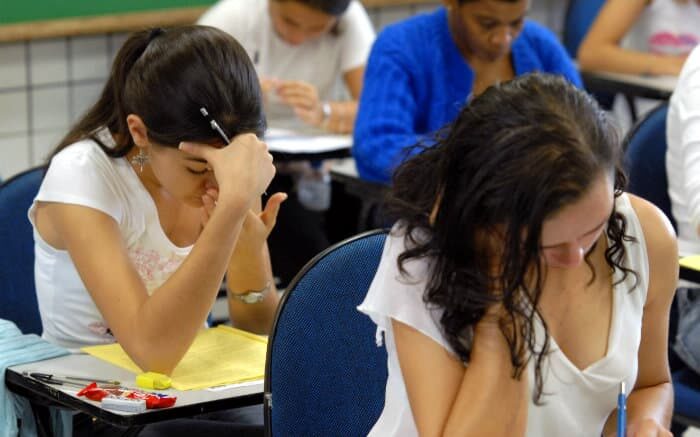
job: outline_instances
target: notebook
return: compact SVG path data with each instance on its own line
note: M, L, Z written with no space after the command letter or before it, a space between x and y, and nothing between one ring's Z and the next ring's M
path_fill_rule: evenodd
M200 331L186 354L170 376L172 381L172 387L178 390L192 390L232 384L264 378L267 338L223 325L216 327ZM85 347L83 351L91 355L138 374L143 372L128 356L119 344L115 344Z

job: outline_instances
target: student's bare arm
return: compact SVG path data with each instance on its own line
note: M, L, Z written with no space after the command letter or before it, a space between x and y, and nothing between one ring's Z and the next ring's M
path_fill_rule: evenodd
M513 379L510 352L496 322L480 322L477 326L471 359L467 367L427 336L400 322L391 320L400 364L414 418L421 437L445 436L523 436L525 432L528 402L528 379L525 373L519 380Z
M624 49L620 46L620 42L637 21L644 10L649 5L649 0L607 0L580 46L577 56L580 68L584 70L595 70L634 74L667 75L676 75L680 73L685 56L667 56Z
M639 432L643 429L649 429L655 432L649 435L671 436L669 429L673 405L673 389L671 384L668 360L668 337L669 313L678 278L678 253L676 239L670 222L655 206L640 198L631 196L633 206L642 225L649 259L649 285L643 318L641 343L638 355L639 371L636 384L629 396L627 405L628 429L634 429ZM616 410L609 418L606 424L604 435L615 435ZM640 291L633 289L633 294Z
M228 304L230 316L236 327L261 334L267 334L271 327L279 299L279 295L275 286L271 266L268 246L265 239L273 229L281 203L287 197L277 192L268 201L265 210L261 212L261 205L259 201L248 213L243 228L230 262L227 273ZM233 297L233 293L249 290L260 290L268 284L270 288L265 292L263 301L259 303L247 304Z
M242 224L244 205L220 205L220 211L212 217L189 255L171 277L149 297L144 284L129 257L118 225L112 217L91 208L69 204L45 203L41 212L62 239L61 244L70 255L83 282L118 341L129 355L142 369L170 373L189 347L213 303Z

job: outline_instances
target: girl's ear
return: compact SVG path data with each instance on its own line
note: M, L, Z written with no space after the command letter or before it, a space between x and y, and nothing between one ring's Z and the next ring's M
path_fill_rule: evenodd
M135 145L139 147L145 147L149 145L148 133L147 128L142 119L137 115L133 114L129 114L126 119L129 132Z

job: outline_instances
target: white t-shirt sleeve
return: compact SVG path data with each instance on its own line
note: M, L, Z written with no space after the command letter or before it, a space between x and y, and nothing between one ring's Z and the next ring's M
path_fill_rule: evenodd
M680 132L680 148L682 159L684 185L683 189L688 201L689 218L693 229L697 229L700 224L700 51L696 50L689 60L688 71L683 80L684 85L683 92L678 95L678 109Z
M259 12L259 2L263 0L220 0L210 8L198 19L197 24L209 26L217 28L231 35L241 44L251 57L254 50L253 43L253 35L251 35L250 23L255 20Z
M396 227L387 237L381 260L376 274L363 302L358 306L358 310L368 315L377 326L377 341L380 342L382 332L391 329L391 319L399 321L415 329L433 340L452 354L456 355L444 336L439 322L442 311L436 308L431 309L423 301L423 294L425 289L429 266L426 260L410 260L403 264L408 275L402 275L398 268L397 261L398 256L405 250L403 233L395 232Z
M80 205L98 210L112 217L119 223L122 218L121 202L119 199L113 183L112 169L108 162L109 158L92 140L86 140L72 145L62 151L53 158L37 195L34 201L51 202Z
M340 67L342 72L346 72L362 66L366 64L373 43L375 38L375 32L371 22L364 8L357 0L353 0L349 6L348 9L341 19L340 28L342 35Z

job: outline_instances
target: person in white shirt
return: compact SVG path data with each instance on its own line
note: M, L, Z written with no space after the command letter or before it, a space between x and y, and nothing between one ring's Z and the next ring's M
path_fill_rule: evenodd
M259 200L276 172L266 145L255 135L261 135L265 125L258 81L252 62L233 37L217 29L200 26L138 32L129 37L116 56L111 73L98 101L75 125L52 154L47 172L28 215L34 227L36 286L44 339L69 348L117 342L141 369L170 375L204 325L226 274L229 311L235 326L262 334L270 329L278 300L272 276L266 242L285 194L272 194L263 210ZM211 120L216 120L224 135L212 129Z
M316 134L326 132L342 134L350 133L354 126L366 63L375 34L367 13L358 0L220 0L199 19L198 23L222 29L238 39L254 61L264 95L265 112L269 126ZM294 161L277 164L278 171L270 189L289 193L289 198L278 218L277 231L271 234L269 241L273 267L281 284L287 284L308 260L328 246L331 240L354 232L357 221L351 219L360 209L359 200L345 194L341 187L331 186L329 164L322 162Z
M669 310L677 277L676 243L670 223L653 205L623 191L624 177L618 164L622 149L611 125L591 97L560 77L533 73L491 87L475 98L437 138L434 147L417 146L421 152L401 165L395 174L388 208L398 219L387 240L377 273L359 310L369 315L377 325L377 341L384 340L389 360L385 407L370 436L486 435L491 436L613 436L616 432L616 401L621 381L627 385L627 435L668 436L673 399L666 349Z
M700 255L700 48L695 48L691 53L682 70L676 87L669 103L666 134L667 139L666 170L669 197L671 201L672 214L677 226L680 256ZM696 372L700 374L700 299L700 288L697 284L683 283L677 291L678 313L678 327L674 349L682 360Z
M375 34L367 13L358 0L220 0L199 19L198 23L219 28L229 33L239 40L255 63L266 99L266 112L270 126L289 125L289 118L297 117L309 125L340 133L350 132L353 126L366 62ZM343 82L350 96L349 100L334 99L334 87L340 78Z
M700 20L700 2L696 0L607 0L579 48L578 55L579 66L584 70L599 70L623 73L649 75L678 75L688 54L700 41L700 29L697 24Z

